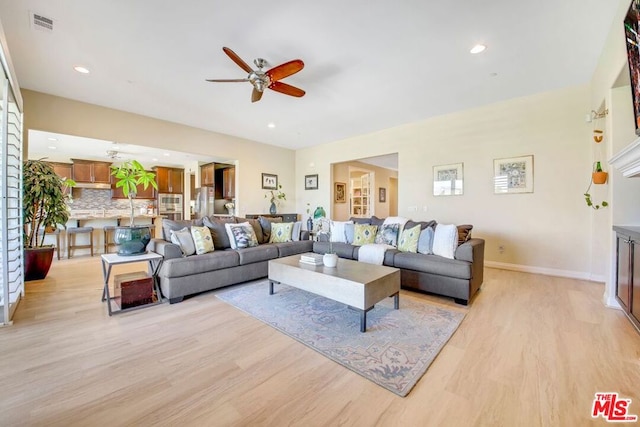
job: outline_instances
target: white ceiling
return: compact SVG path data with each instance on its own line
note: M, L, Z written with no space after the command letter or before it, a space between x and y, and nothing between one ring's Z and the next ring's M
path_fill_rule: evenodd
M612 0L498 0L484 1L382 0L260 1L184 0L180 2L149 0L0 0L0 15L20 87L290 148L299 148L337 140L506 99L589 82L607 34L613 23L613 18L619 2ZM268 91L259 103L250 103L250 83L207 83L206 78L245 78L245 73L222 52L223 45L231 48L250 65L255 57L265 58L271 67L298 57L305 62L304 70L284 80L308 92L302 99ZM54 20L53 33L31 29L29 10ZM483 54L471 55L468 50L478 42L489 46ZM76 65L85 65L92 73L83 76L72 69ZM273 130L266 127L271 121L277 125Z

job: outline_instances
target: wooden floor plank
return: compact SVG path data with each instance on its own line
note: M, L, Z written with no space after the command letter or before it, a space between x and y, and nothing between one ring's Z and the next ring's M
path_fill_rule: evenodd
M486 268L483 289L469 307L458 306L449 299L402 291L404 298L420 299L466 312L466 319L407 398L401 398L333 362L287 336L216 298L215 291L188 298L180 304L165 304L111 317L100 300L102 281L99 257L79 257L55 262L46 280L26 283L26 297L20 302L12 326L0 328L2 396L0 403L0 425L264 425L421 425L521 425L532 426L605 424L589 416L595 392L615 391L632 400L631 413L640 414L640 337L622 313L602 306L603 284ZM142 269L132 264L121 266L114 274Z

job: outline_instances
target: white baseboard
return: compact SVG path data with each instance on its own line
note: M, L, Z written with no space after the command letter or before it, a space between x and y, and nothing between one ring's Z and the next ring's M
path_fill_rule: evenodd
M610 296L605 293L603 296L603 302L606 307L611 308L622 310L622 308L619 303L616 299L615 296Z
M588 273L575 271L538 267L491 261L485 261L485 266L493 268L529 273L538 274L584 280L604 283L606 281L604 276L594 275Z

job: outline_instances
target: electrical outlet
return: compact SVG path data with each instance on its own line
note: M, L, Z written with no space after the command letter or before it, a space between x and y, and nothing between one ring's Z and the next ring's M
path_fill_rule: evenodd
M505 247L504 245L500 245L498 248L499 253L501 253L501 254L505 252Z
M418 207L416 206L409 206L408 209L409 212L416 212L418 209Z

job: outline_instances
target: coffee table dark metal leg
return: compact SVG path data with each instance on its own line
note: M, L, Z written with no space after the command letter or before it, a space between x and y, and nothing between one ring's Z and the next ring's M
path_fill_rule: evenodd
M271 280L269 280L269 295L273 295L274 293L274 283L278 283L280 282L275 282Z
M365 310L357 310L360 311L360 332L364 333L365 331L366 333L366 316L367 312L373 309L375 307L371 307Z
M398 310L399 308L399 292L398 292L391 296L395 297L394 298L394 309Z

